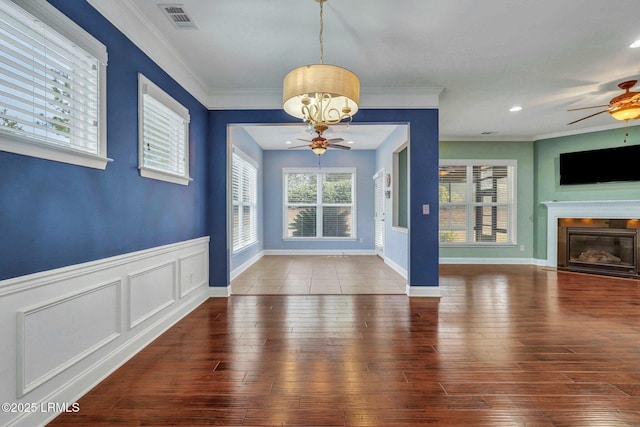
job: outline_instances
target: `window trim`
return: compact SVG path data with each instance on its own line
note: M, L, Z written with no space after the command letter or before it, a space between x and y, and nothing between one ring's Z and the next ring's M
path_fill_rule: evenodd
M409 143L406 142L395 149L393 153L392 178L392 216L391 221L393 230L406 232L409 228L409 215L410 209L409 205L410 199L410 158ZM406 167L401 171L401 154L405 152ZM402 207L401 201L405 202L404 207ZM400 224L401 220L407 224Z
M323 167L322 169L314 168L283 168L282 173L282 238L286 241L358 241L357 230L357 168L353 167ZM350 173L352 177L352 195L351 208L352 212L351 231L351 236L347 237L316 236L314 237L298 237L288 236L288 229L289 225L288 218L288 207L287 192L288 188L287 173L314 174L320 176L327 173ZM316 207L321 205L321 193L316 192L317 200ZM317 189L321 189L322 179L317 179ZM321 224L322 220L321 215L317 215L317 222ZM316 233L322 230L316 229Z
M142 177L159 180L182 185L187 185L193 180L189 175L190 154L189 145L189 127L190 119L189 110L169 95L163 90L142 74L138 72L138 168ZM172 111L183 119L185 128L184 145L185 157L184 174L180 174L153 168L144 165L144 94L150 95L153 99Z
M232 151L231 180L231 189L230 193L231 201L231 229L231 240L232 254L237 254L255 245L259 242L258 233L258 178L259 166L257 162L237 147L233 146ZM235 231L233 225L233 208L236 204L233 198L233 169L234 157L236 157L247 165L254 168L256 173L256 180L254 184L255 198L255 202L249 205L254 211L253 219L256 223L252 225L255 229L255 239L237 248L234 247L234 235ZM248 206L240 201L238 205L239 207Z
M513 159L441 159L439 163L439 167L454 166L463 166L467 167L480 166L502 166L511 167L509 196L511 208L508 215L508 234L509 240L506 242L489 242L485 241L477 242L470 241L462 242L440 242L440 226L438 232L438 238L440 247L513 247L518 245L517 234L517 160ZM473 228L472 223L473 216L470 211L478 204L470 200L472 192L471 189L473 182L467 181L467 199L464 204L466 211L467 224L465 229L467 233L471 233ZM442 206L442 202L438 203Z
M107 163L114 160L107 157L106 107L106 69L108 58L106 47L100 42L48 2L40 0L0 0L8 8L13 7L12 3L42 22L60 35L79 46L98 60L98 127L97 150L96 154L84 152L21 136L2 133L0 137L0 150L17 154L97 169L105 170Z

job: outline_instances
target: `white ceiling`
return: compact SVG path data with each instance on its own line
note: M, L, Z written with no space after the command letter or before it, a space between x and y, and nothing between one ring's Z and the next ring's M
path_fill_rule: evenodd
M640 49L630 49L629 45L640 38L639 0L484 0L327 0L324 12L324 61L351 69L361 78L361 107L367 108L411 106L411 93L436 94L442 89L439 99L441 140L531 140L624 126L605 113L570 126L566 123L600 110L568 112L568 108L605 104L620 92L616 85L621 81L640 78ZM319 62L319 2L312 0L178 0L197 25L197 30L175 29L157 5L168 0L88 0L209 108L223 108L226 101L230 108L279 108L283 76L296 67ZM260 143L295 137L286 133L270 135L254 130ZM521 105L523 110L514 114L508 111L513 105ZM268 130L279 132L278 127L272 126ZM355 143L367 138L359 135ZM381 135L390 130L383 126Z

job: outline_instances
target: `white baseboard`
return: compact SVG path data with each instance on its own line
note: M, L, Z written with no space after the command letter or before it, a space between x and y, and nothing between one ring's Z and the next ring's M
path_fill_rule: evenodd
M286 256L303 255L333 256L350 256L365 255L376 255L375 249L367 250L338 250L304 249L290 249L284 250L271 249L267 250L264 250L264 255L282 255Z
M208 296L211 298L222 298L229 297L231 294L231 285L226 285L228 286L215 286L209 287L209 291Z
M411 286L407 285L407 295L410 297L434 297L438 298L442 296L441 295L439 286Z
M439 260L439 264L497 264L530 265L537 265L536 259L530 258L456 258L452 257L448 258L441 257Z
M402 276L403 278L407 279L408 277L408 273L406 269L402 267L398 264L391 260L387 257L384 258L384 263L390 267Z
M209 237L196 239L95 261L0 281L0 342L4 343L0 356L0 370L4 379L0 384L0 401L46 408L48 404L71 404L209 297ZM43 425L57 416L59 412L37 411L17 413L0 412L0 425L15 426Z
M260 251L260 252L230 272L230 279L233 280L243 272L249 268L256 262L260 260L264 255L264 251Z

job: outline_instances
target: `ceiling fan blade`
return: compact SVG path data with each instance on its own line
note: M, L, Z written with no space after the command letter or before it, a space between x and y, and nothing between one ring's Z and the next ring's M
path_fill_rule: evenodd
M608 112L608 110L603 110L599 112L598 112L582 118L569 123L566 125L570 125L581 121L595 116L601 114L605 112Z
M313 142L310 140L300 138L296 138L300 141L309 142Z
M568 111L576 111L588 109L597 108L607 107L610 105L608 104L604 104L606 105L601 105L586 107L576 108L566 110Z
M345 150L349 150L352 148L350 147L337 144L332 144L330 143L326 145L331 148L335 148Z
M332 143L338 142L342 142L345 140L342 138L335 138L327 140L327 142Z
M299 148L308 147L312 146L309 144L305 144L307 145L301 145L289 147L286 149L294 149Z

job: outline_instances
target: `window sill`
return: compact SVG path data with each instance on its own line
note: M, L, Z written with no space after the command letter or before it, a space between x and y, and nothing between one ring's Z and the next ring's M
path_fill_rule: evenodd
M193 179L183 176L166 172L148 168L140 167L140 176L147 178L159 180L168 182L187 186Z
M86 167L103 170L105 170L107 164L113 160L99 155L74 150L70 150L63 147L59 147L52 144L42 143L24 138L16 138L18 137L9 138L4 135L0 137L0 150L17 154L54 161Z
M408 233L408 228L405 227L393 226L391 227L392 231L404 233Z

